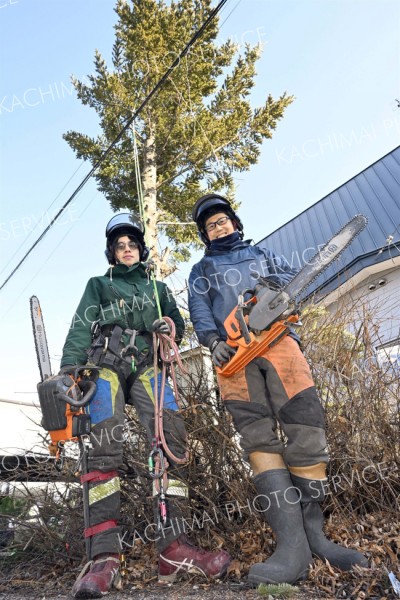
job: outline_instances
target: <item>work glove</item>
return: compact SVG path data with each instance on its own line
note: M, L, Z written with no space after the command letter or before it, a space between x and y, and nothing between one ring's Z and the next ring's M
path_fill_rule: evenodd
M76 377L79 376L81 381L86 380L96 381L98 379L100 368L94 365L89 364L87 365L65 365L60 368L58 375L69 375L75 380Z
M228 362L235 353L235 349L222 340L215 340L210 348L213 363L218 367L222 367L226 363Z
M61 367L58 376L64 376L63 381L65 385L70 386L77 384L82 395L86 397L86 394L94 395L95 389L95 384L99 377L100 368L93 365L66 365ZM79 400L80 393L78 395L75 386L74 389L74 394L75 400ZM68 376L70 380L67 379Z
M151 329L152 332L163 334L169 334L171 330L170 331L170 327L167 322L163 319L158 319L153 322Z
M64 365L64 366L60 368L58 375L68 375L73 376L75 375L76 365Z

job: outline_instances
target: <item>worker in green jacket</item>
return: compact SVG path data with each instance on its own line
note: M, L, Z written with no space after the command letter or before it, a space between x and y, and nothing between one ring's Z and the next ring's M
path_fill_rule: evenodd
M153 332L169 335L173 322L176 329L176 342L180 342L184 332L184 323L171 292L164 282L155 281L156 289L145 265L149 252L146 246L141 223L128 213L120 213L111 219L106 228L106 256L110 264L107 274L90 279L73 318L65 343L61 363L61 373L73 373L77 365L92 365L100 368L94 396L86 408L91 417L91 431L87 473L81 481L88 485L88 521L85 525L85 538L90 540L90 561L73 586L74 598L92 598L101 597L115 586L118 579L121 547L120 530L118 524L120 509L120 485L118 471L122 463L122 434L125 402L134 406L151 443L154 438L154 396L155 378L153 362ZM179 457L179 463L169 460L167 495L167 521L152 532L152 540L156 540L159 557L159 579L173 581L179 571L196 571L211 577L218 577L226 572L231 557L224 551L206 552L190 544L184 533L183 519L176 499L188 497L188 490L184 482L185 470L181 463L186 451L186 433L184 423L171 387L167 383L164 397L163 422L166 443L174 456ZM157 296L162 315L161 319L157 303Z

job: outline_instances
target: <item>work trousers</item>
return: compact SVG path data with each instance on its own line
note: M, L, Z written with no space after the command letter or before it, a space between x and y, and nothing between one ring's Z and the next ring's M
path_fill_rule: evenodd
M98 531L90 536L90 558L102 553L119 553L121 549L120 529L118 523L120 516L120 482L117 470L122 466L123 452L123 433L125 417L125 402L135 407L140 423L145 428L150 444L154 438L154 391L155 387L154 368L149 368L140 373L125 392L116 373L108 368L101 368L96 384L97 389L86 410L90 414L92 425L90 439L91 445L88 458L88 473L101 472L100 477L89 480L89 523L85 523L85 535ZM164 433L167 444L175 456L179 458L183 457L186 449L186 431L182 416L178 412L178 407L172 389L167 383L165 389L163 418L164 424ZM168 459L171 466L169 471L173 479L170 490L178 496L187 494L185 486L179 479L185 476L183 468L174 464ZM158 390L160 391L161 374L158 373Z
M218 380L221 396L239 434L246 461L252 452L260 452L281 454L287 465L299 467L329 462L326 446L324 411L318 396L308 364L297 342L291 336L286 336L263 355L252 360L248 365L232 376L226 378L218 373ZM282 441L277 433L278 422L284 432L286 441Z

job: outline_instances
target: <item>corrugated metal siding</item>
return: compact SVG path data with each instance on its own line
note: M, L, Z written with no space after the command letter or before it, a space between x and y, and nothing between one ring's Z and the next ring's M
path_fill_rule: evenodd
M364 268L398 254L400 249L400 147L399 146L312 206L262 240L258 244L272 249L275 253L284 255L293 266L299 268L349 220L356 214L361 213L368 217L368 224L366 228L342 255L318 280L314 285L308 288L307 295L323 288L324 293L330 291ZM389 247L386 241L389 235L393 235L393 242ZM378 254L380 248L385 248L382 253Z

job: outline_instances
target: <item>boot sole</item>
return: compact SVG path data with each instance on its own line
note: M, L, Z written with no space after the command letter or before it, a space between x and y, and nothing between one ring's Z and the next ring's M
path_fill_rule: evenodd
M90 600L103 597L110 592L98 592L92 591L94 592L88 591L83 591L78 593L72 596L75 598L79 600Z
M308 570L301 573L295 580L291 581L276 581L271 578L254 575L249 574L247 578L248 583L254 584L254 587L261 583L278 585L279 584L293 584L299 581L305 581L308 577Z
M98 590L92 589L93 590L88 589L84 589L76 591L72 590L72 597L81 600L92 600L98 598L102 598L107 595L113 590L121 591L122 587L122 578L120 573L118 572L115 576L109 591L102 592Z
M158 575L158 581L161 583L169 583L171 584L175 582L179 575L187 573L191 574L200 575L208 579L214 580L221 578L225 576L231 561L226 564L220 572L215 575L208 575L199 567L193 566L188 569L180 569L179 571L172 573L168 575Z

